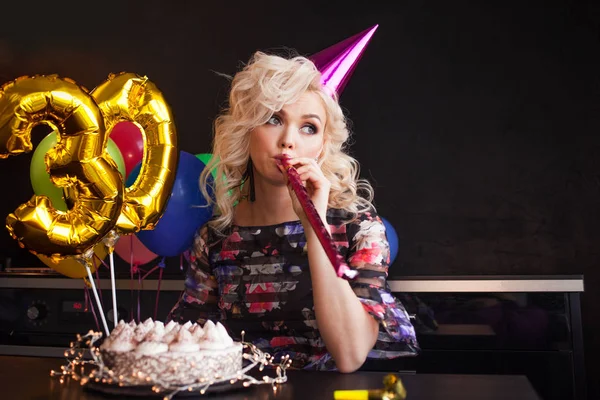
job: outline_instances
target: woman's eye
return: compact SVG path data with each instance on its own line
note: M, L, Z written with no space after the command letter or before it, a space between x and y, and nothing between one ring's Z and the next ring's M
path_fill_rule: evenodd
M303 126L301 129L302 132L308 134L312 135L317 133L317 130L315 126L311 124L310 124Z
M281 122L280 118L276 116L272 116L267 122L268 124L273 125L277 125L281 124Z

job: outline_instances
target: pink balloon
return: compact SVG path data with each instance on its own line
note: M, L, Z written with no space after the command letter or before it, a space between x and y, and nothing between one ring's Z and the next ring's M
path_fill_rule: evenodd
M150 262L157 258L158 255L147 249L145 245L133 234L120 237L115 245L114 250L117 255L127 262L131 262L135 265L142 265Z
M126 172L126 178L128 177L131 171L143 158L144 142L141 130L137 125L129 121L121 121L114 125L109 136L114 142L120 150L124 160Z

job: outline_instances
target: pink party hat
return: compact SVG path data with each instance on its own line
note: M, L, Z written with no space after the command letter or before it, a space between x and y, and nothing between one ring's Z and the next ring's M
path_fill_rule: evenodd
M309 57L322 74L322 81L323 85L340 95L348 81L371 38L379 25L375 25L366 30L329 47Z

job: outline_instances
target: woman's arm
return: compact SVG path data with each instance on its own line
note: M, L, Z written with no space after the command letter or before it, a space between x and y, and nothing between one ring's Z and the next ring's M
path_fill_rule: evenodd
M361 367L377 339L379 328L379 324L364 308L348 282L337 277L334 270L313 229L308 224L304 224L306 233L308 254L313 290L314 307L318 328L328 350L334 359L339 372L352 372Z
M318 328L328 350L334 359L338 370L342 372L353 372L362 366L370 350L374 346L378 336L379 324L365 309L348 282L337 277L332 265L328 258L306 216L298 199L289 184L294 210L302 222L305 231L313 292L314 307ZM325 216L327 208L331 183L324 175L316 161L309 158L295 158L287 160L289 164L295 167L300 179L304 182L314 205L322 220L326 221ZM287 176L285 168L280 167L283 173Z

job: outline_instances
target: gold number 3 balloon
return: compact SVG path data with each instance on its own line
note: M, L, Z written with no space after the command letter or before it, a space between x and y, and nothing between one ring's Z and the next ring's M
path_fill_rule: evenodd
M68 188L72 196L70 209L66 212L55 210L47 197L34 195L28 202L21 205L6 218L7 227L12 236L18 240L20 245L34 253L58 257L83 254L98 242L113 228L122 208L123 194L123 181L115 163L105 150L108 138L100 109L87 91L71 80L53 75L47 76L21 77L0 87L0 158L32 151L31 132L33 127L44 122L57 131L57 145L46 154L46 164L52 181L56 186Z
M162 94L154 84L146 78L132 73L122 73L110 76L106 81L94 89L91 93L102 111L107 130L110 132L116 123L125 120L133 122L140 128L144 139L144 153L140 172L135 182L125 190L123 208L116 225L117 232L123 234L136 232L142 229L153 229L163 213L171 193L175 179L178 160L177 137L171 112Z
M0 87L0 158L32 151L31 131L34 126L44 123L56 130L58 138L57 145L46 154L46 163L52 182L63 188L69 210L65 212L54 209L47 197L35 195L7 217L7 227L12 236L33 253L51 256L57 260L68 256L85 254L110 233L129 233L153 228L164 212L175 179L178 157L175 129L170 109L156 86L146 78L129 72L111 76L91 93L71 80L53 75L19 78ZM134 184L126 190L115 163L106 151L108 134L114 125L123 120L133 121L140 127L145 141L141 170Z

